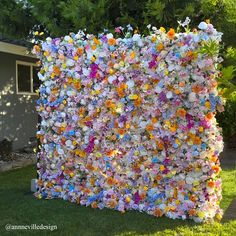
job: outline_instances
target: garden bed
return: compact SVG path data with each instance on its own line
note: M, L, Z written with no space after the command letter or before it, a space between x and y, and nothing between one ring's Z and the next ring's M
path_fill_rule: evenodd
M34 153L23 153L13 152L4 160L0 160L0 172L6 171L8 170L15 169L27 166L31 164L35 164L36 162L36 154Z

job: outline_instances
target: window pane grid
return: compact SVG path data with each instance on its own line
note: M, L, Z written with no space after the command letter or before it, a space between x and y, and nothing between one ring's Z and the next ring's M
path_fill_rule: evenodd
M31 63L17 61L16 64L16 83L17 89L16 87L17 94L36 94L36 90L38 89L39 85L39 80L37 75L38 69L38 68L35 64Z

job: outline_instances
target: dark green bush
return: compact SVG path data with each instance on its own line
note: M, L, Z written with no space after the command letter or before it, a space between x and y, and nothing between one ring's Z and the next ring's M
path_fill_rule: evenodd
M2 139L4 140L0 141L0 160L8 160L10 159L10 155L12 152L12 141L6 139Z

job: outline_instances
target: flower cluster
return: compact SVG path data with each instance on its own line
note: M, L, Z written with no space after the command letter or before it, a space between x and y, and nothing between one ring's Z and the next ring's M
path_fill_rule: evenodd
M40 198L60 198L95 208L110 208L122 211L133 209L157 216L165 215L170 218L193 219L198 222L221 217L222 212L218 205L221 198L221 181L219 174L221 170L218 157L223 147L222 137L216 123L215 115L217 110L223 111L222 99L218 95L216 78L218 74L217 65L220 61L216 51L214 55L206 53L208 43L218 48L221 36L210 23L202 22L199 26L200 30L177 33L171 28L168 32L163 28L151 30L149 35L143 36L131 30L123 36L119 36L124 29L120 27L115 28L116 36L106 32L96 36L80 31L76 34L71 34L61 38L49 38L34 47L33 51L40 58L42 67L38 75L42 82L37 108L41 121L38 136L41 142L41 149L38 155L38 191L35 195Z

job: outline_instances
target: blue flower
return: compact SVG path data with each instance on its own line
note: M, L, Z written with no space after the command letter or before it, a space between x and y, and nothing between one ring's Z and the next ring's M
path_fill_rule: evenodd
M69 188L68 188L71 193L74 189L74 186L73 185L69 185Z
M155 158L152 158L152 163L158 163L159 159L157 157L153 157Z

